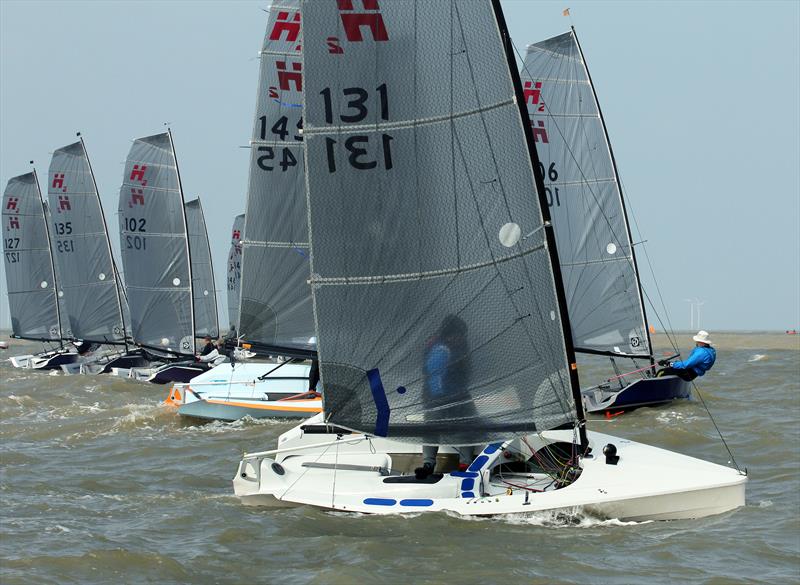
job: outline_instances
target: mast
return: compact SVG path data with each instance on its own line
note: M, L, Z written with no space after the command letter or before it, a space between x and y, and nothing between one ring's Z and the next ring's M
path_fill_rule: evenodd
M84 140L80 132L77 132L89 170L92 182L100 211L100 215L103 226L109 256L114 273L117 302L120 317L120 321L123 326L123 343L127 352L129 350L127 340L127 330L122 303L120 296L120 288L119 275L113 253L109 236L102 203L97 185L95 175L85 145Z
M58 293L59 289L54 260L53 256L48 213L43 199L36 169L34 166L33 171L34 179L39 199L41 205L47 239L48 246L47 246L53 278L54 296L58 327L59 342L60 348L64 347L63 331Z
M531 158L536 189L543 221L548 252L554 275L554 282L569 368L570 385L576 412L581 447L584 452L588 447L588 438L586 432L586 421L580 389L576 356L569 320L566 297L556 245L555 236L545 192L544 181L532 131L529 122L518 68L514 57L512 43L499 0L492 0L492 6L502 41L508 67L511 77L529 154Z
M626 208L616 161L610 141L607 128L593 82L574 26L570 27L580 55L582 65L586 74L595 104L598 111L601 124L604 134L605 141L612 164L615 179L617 183L620 203L623 213L623 218L630 247L634 273L636 278L637 288L642 314L648 346L650 363L654 365L653 350L649 325L646 312L636 256Z
M180 174L177 158L174 146L173 139L169 126L167 132L177 175L178 187L181 199L181 209L184 228L186 246L189 290L189 298L191 310L190 312L191 318L191 330L193 337L195 334L195 324L194 291L192 279L191 253L189 241L189 231L185 208L184 196ZM196 351L192 348L192 355Z

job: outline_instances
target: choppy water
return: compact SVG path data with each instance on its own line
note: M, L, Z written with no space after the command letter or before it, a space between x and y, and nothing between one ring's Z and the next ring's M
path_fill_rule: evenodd
M64 376L14 370L5 361L0 367L0 438L2 446L0 485L0 583L50 583L418 583L798 583L800 575L800 339L776 334L718 335L718 364L699 386L740 465L749 468L747 507L721 516L691 521L632 523L545 514L497 519L468 520L441 514L406 517L371 517L323 512L307 508L272 511L242 507L232 493L230 482L242 451L272 448L278 435L292 424L274 421L188 424L160 405L167 388L105 377ZM700 402L660 409L643 409L614 419L593 421L590 427L722 463L728 459ZM581 369L584 381L606 373L596 361ZM17 343L0 357L26 352L27 346Z

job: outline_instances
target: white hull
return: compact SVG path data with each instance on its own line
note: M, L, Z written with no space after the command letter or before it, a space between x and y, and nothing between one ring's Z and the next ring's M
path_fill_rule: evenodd
M556 489L547 475L532 473L497 473L499 465L506 462L503 450L526 452L519 440L487 447L466 472L445 473L436 483L418 482L397 472L395 461L420 453L420 447L362 435L311 435L296 428L281 437L278 453L255 454L242 460L233 482L235 494L246 504L277 506L306 504L323 508L374 514L391 514L447 511L467 516L529 513L547 511L583 511L600 517L634 521L698 518L728 511L744 505L746 477L732 469L642 444L598 433L589 434L593 457L581 458L581 473L573 482ZM572 440L572 432L550 431L526 439L537 450L549 443ZM616 465L608 464L601 450L608 443L616 445L619 461ZM408 473L410 463L405 460L403 472Z
M190 383L173 385L166 402L178 408L178 415L191 418L233 421L248 416L255 418L307 418L321 412L321 399L288 399L303 395L308 389L308 377L310 368L309 364L286 364L277 369L278 363L268 362L248 362L235 364L223 363L192 379Z

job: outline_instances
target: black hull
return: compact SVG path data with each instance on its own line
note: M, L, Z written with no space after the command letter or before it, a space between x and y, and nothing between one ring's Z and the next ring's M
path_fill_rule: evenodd
M652 378L640 379L619 390L589 390L582 393L584 406L587 413L598 414L614 414L631 410L645 406L656 406L670 403L676 400L687 399L691 397L691 384L675 376L665 376Z
M31 359L34 360L45 360L40 363L36 363L33 367L33 369L42 370L57 370L61 368L61 365L71 364L78 360L79 356L77 353L57 353L52 355L44 354Z
M134 351L124 355L116 357L106 364L102 372L103 373L111 373L112 368L120 368L125 369L151 367L151 362L141 351Z
M166 384L175 382L180 383L185 383L189 382L195 377L211 369L206 363L196 363L194 364L169 364L161 368L152 375L148 381L155 384Z

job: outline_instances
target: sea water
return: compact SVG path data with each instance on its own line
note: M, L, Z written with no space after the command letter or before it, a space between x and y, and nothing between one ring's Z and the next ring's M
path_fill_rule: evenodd
M594 518L578 512L470 519L444 514L380 517L326 512L306 507L276 510L245 507L233 496L231 482L242 452L274 448L278 435L292 427L292 422L268 420L200 424L183 421L161 403L168 388L105 376L68 376L13 369L5 360L0 366L0 465L0 584L33 583L272 583L276 584L425 583L487 584L500 583L800 583L800 337L782 334L740 333L717 335L718 364L697 385L740 466L749 472L746 507L722 515L698 520L640 523ZM659 408L644 408L619 417L591 419L589 428L724 464L731 460L699 399ZM587 387L613 375L606 360L593 358L580 363L581 380ZM0 359L37 349L35 345L12 340L12 347L0 354ZM656 335L659 356L670 353L665 337ZM693 345L687 334L677 337L685 356Z

